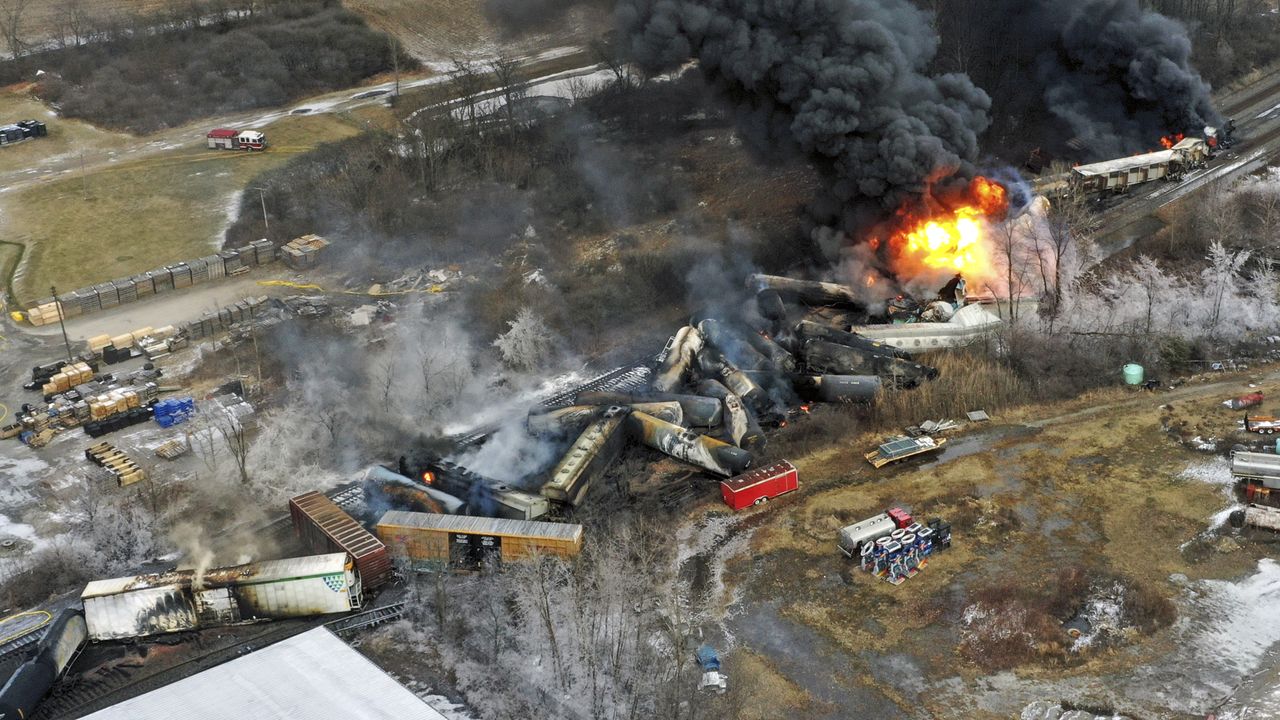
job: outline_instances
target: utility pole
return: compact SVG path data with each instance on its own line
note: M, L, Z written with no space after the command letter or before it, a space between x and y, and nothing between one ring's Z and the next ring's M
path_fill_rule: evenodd
M62 306L57 294L56 286L51 286L51 295L53 296L57 312L67 354L68 364L74 363L73 356L64 322Z
M264 189L260 187L254 187L259 191L260 199L264 222L265 232L269 235L269 223L265 201L265 196Z

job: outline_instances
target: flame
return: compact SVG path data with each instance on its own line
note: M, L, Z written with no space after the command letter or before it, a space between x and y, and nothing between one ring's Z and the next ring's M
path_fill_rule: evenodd
M1168 136L1164 136L1160 138L1160 144L1165 149L1170 149L1179 142L1183 140L1185 136L1183 133L1178 133Z
M422 479L423 483L429 485L433 485L435 480L435 476L433 472L429 471L424 471L422 474Z
M943 271L981 275L993 266L985 239L985 220L1001 220L1008 211L1008 195L1005 187L980 175L971 181L967 191L949 207L933 207L923 212L905 209L898 214L904 218L890 239L895 272L901 277L914 277L924 274L939 274Z

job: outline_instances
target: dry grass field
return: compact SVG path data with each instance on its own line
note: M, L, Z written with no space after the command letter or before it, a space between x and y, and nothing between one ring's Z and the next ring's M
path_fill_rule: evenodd
M89 150L91 169L84 177L73 169L4 197L5 207L0 223L5 236L27 244L29 252L15 279L13 291L19 301L30 301L46 294L51 283L68 290L190 257L208 254L221 244L221 233L238 204L238 196L252 177L322 143L356 134L363 123L339 114L287 116L265 127L273 146L268 152L251 154L209 150L196 141L137 158L110 162L110 146L98 145ZM40 141L32 141L8 150L40 149Z
M1070 601L1062 573L1076 567L1086 583L1112 577L1143 603L1135 613L1168 613L1182 590L1169 579L1179 572L1191 580L1230 578L1249 572L1269 552L1264 543L1222 542L1205 533L1212 515L1231 504L1222 485L1181 476L1183 470L1211 459L1178 446L1160 427L1170 411L1204 419L1226 434L1235 422L1219 401L1257 383L1270 395L1276 378L1257 374L1155 394L1116 388L1093 392L1065 403L1014 408L996 415L994 424L960 433L941 457L873 471L860 455L881 440L877 433L865 433L791 457L801 473L803 493L770 509L767 523L754 533L746 559L732 566L731 580L747 598L747 609L787 599L777 608L785 626L823 638L860 686L905 707L926 707L930 717L1003 717L921 698L903 698L903 680L878 678L875 663L890 655L922 669L924 683L958 676L971 683L992 670L1011 669L1050 682L1058 678L1120 674L1175 650L1168 628L1127 635L1121 646L1081 655L1073 652L1054 603ZM899 588L864 574L834 549L838 528L896 505L909 508L917 518L940 516L952 522L956 545ZM1004 657L999 646L966 646L962 618L968 605L983 598L1007 603L1009 612L1026 612L1025 628L1037 639ZM752 686L777 683L797 672L749 662L740 667L734 681ZM787 708L777 708L764 717L787 717ZM795 711L814 698L791 699ZM751 631L737 631L754 648Z
M562 46L583 45L609 27L608 14L597 10L577 9L570 13L567 22L559 23L551 30L537 32L517 38L507 36L487 18L483 10L484 0L346 0L345 5L363 16L372 25L396 35L410 53L425 61L446 61L453 57L470 57L495 55L500 47L506 53L516 55L533 55L548 49Z

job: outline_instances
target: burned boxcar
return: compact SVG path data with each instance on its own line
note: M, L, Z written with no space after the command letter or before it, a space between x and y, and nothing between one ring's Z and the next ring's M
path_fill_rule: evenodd
M351 555L359 572L365 591L373 590L386 583L392 574L393 566L385 545L325 495L319 492L312 491L289 499L289 509L295 532L313 552L345 552Z
M362 582L351 558L344 552L247 564L204 571L182 570L90 582L81 594L89 636L94 641L124 639L200 629L262 619L278 619L346 612L361 606Z
M1178 180L1190 169L1205 166L1211 150L1205 140L1198 138L1185 138L1169 149L1079 166L1072 169L1070 183L1073 190L1078 193L1112 192L1121 193L1134 186L1159 179Z
M527 560L544 555L571 557L577 555L582 548L583 526L574 524L405 512L392 510L383 515L376 527L379 536L395 556L407 558L414 566L445 564L455 568L476 569L488 564Z

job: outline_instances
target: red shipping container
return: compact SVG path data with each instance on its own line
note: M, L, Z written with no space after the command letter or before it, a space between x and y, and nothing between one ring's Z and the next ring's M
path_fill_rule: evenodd
M782 461L766 467L750 471L721 482L722 497L725 503L734 510L739 510L751 505L763 503L769 499L798 489L798 477L796 468L789 461Z

